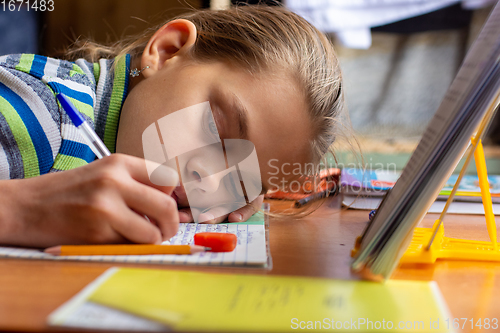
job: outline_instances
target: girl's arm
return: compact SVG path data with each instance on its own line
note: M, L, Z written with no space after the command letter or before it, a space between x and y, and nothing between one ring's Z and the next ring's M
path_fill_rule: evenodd
M159 187L149 182L144 160L127 155L116 154L72 170L48 174L28 179L10 180L0 181L0 243L10 245L44 247L65 244L137 242L135 243L159 243L174 236L178 229L179 217L175 201L170 195L174 187ZM177 184L177 172L171 170L172 184ZM151 223L145 219L144 214L151 218Z

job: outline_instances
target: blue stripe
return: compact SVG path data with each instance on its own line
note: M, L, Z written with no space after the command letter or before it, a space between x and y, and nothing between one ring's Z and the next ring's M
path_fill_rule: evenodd
M130 62L131 58L130 54L126 54L126 59L125 74L125 78L124 89L122 99L122 106L124 102L128 92L129 78L128 72L129 74L130 72Z
M23 99L2 83L0 81L0 95L11 104L21 118L27 129L36 151L39 167L40 175L48 173L54 162L52 154L52 149L43 129L32 111L24 101Z
M65 140L63 139L59 153L62 154L75 157L80 158L84 160L89 163L95 160L96 156L92 151L89 146L75 141L69 140Z
M30 74L40 79L43 77L44 73L44 69L47 62L47 57L44 57L39 55L35 55L32 64L30 71Z
M56 82L48 82L48 85L53 89L55 94L60 93L62 93L69 97L73 98L79 101L89 105L93 108L93 100L91 96L89 94L78 91L76 91L60 83Z

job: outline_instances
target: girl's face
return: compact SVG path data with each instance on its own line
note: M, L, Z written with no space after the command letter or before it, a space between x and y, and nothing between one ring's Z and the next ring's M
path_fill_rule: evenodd
M310 155L309 142L313 134L304 96L295 81L290 77L268 73L252 74L247 71L220 62L202 63L179 56L170 58L163 67L157 70L144 70L140 77L131 78L129 93L123 106L117 137L117 152L144 157L142 135L147 127L165 116L182 109L204 102L209 102L220 139L245 139L251 141L255 147L258 159L264 191L275 188L287 179L287 173L293 163L306 164ZM210 170L203 170L206 166L197 155L180 162L184 165L178 165L179 170L198 174L210 174ZM175 191L180 206L187 206L183 189L179 188ZM216 186L211 189L203 189L207 197L220 188Z

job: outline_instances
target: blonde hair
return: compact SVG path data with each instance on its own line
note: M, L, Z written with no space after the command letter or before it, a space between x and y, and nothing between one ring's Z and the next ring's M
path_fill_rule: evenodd
M252 72L264 71L272 67L272 71L281 70L293 77L302 90L308 105L314 136L311 141L311 159L314 165L319 165L320 161L330 151L335 157L332 147L337 135L342 132L343 121L339 120L343 113L346 117L341 71L333 46L326 36L301 17L282 7L274 6L254 5L250 6L236 6L226 10L200 10L180 15L173 19L183 18L191 21L197 27L197 38L190 52L193 60L230 62ZM139 35L129 37L107 47L87 41L78 43L69 53L72 58L83 57L90 61L95 61L100 58L111 58L128 54L134 57L141 55L149 40L162 25L149 28Z
M265 70L271 67L285 70L294 77L302 89L307 101L313 128L316 134L311 143L312 159L316 164L327 153L335 138L339 123L337 119L344 109L344 100L340 67L332 45L327 37L304 19L282 7L254 5L252 6L238 6L225 10L201 10L176 16L191 21L196 26L198 35L194 46L191 50L192 59L203 61L221 61L235 63L253 72ZM149 28L139 35L128 37L109 46L104 46L88 41L78 41L67 54L72 60L81 57L93 62L101 58L112 58L129 54L133 57L141 55L150 38L162 25Z

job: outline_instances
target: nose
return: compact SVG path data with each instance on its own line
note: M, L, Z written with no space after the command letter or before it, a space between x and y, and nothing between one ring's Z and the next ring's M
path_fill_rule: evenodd
M230 172L230 170L224 170L220 171L221 168L208 161L205 159L195 158L191 158L186 166L188 174L188 181L196 184L192 185L204 192L210 193L214 193L219 188L221 180L224 176Z

